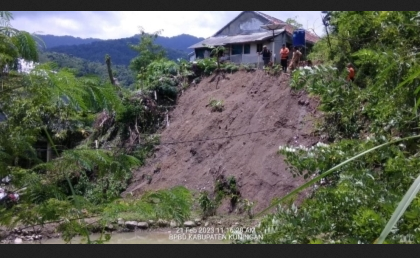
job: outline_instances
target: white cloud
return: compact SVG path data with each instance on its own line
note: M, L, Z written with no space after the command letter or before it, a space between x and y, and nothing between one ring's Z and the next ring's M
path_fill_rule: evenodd
M175 36L181 34L188 34L200 37L209 37L238 15L241 11L116 11L112 12L92 11L67 11L63 12L55 11L46 12L34 11L33 12L25 11L23 12L14 12L15 20L11 23L15 28L31 32L42 32L46 34L61 35L70 35L83 38L89 38L114 39L132 36L139 32L139 26L141 26L148 32L152 32L163 29L162 36ZM320 12L308 11L263 11L263 12L280 19L284 20L297 17L297 21L303 24L305 28L314 29L318 35L323 35L323 30L320 16Z

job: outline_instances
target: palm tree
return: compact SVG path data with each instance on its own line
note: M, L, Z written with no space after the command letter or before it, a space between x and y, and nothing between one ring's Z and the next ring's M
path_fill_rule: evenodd
M19 58L29 61L37 62L39 58L38 51L38 43L35 39L36 37L25 31L18 30L11 27L10 22L13 18L12 12L8 11L0 11L0 72L4 72L6 67L16 67L16 64Z

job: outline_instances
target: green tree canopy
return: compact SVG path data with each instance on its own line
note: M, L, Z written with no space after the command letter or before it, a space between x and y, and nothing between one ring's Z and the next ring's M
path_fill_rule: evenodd
M131 61L130 68L137 73L143 70L151 63L164 57L165 57L166 53L163 47L155 44L155 39L160 35L162 31L158 31L154 33L150 34L146 33L141 27L140 30L140 41L138 45L130 45L131 49L135 50L139 55Z

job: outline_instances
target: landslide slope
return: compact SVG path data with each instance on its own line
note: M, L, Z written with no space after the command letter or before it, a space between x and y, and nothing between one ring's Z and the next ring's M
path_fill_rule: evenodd
M177 107L169 113L169 126L161 132L161 144L157 147L153 157L148 160L146 165L135 172L130 186L123 195L129 193L137 195L149 190L155 190L182 185L194 191L207 190L212 191L216 177L222 174L226 177L233 176L237 179L240 192L242 197L256 202L255 210L258 211L266 207L274 197L281 197L304 182L301 178L293 178L281 156L277 154L279 146L284 144L312 146L318 140L311 136L316 108L316 101L307 97L303 92L295 92L290 89L288 74L277 77L266 75L264 71L242 72L228 74L224 80L221 76L205 78L198 84L187 89L178 99ZM223 100L225 109L221 112L212 112L209 99Z

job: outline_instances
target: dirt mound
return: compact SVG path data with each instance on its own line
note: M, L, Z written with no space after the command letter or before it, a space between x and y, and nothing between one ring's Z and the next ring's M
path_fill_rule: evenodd
M129 193L136 195L148 190L156 190L181 185L195 191L204 189L212 191L214 186L215 178L222 174L226 177L234 176L237 180L242 198L257 202L255 208L256 212L266 207L274 197L281 197L302 183L302 179L295 178L286 170L287 166L277 152L280 145L288 144L309 146L316 143L318 139L310 136L313 126L313 117L316 112L316 101L309 98L301 92L291 92L288 74L277 77L266 75L262 70L253 72L239 72L221 77L210 77L185 91L179 99L177 107L170 114L170 126L161 133L161 144L157 149L153 158L149 159L146 165L135 172L131 185L123 195ZM223 100L224 108L222 112L213 112L209 105L210 99Z

